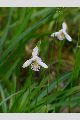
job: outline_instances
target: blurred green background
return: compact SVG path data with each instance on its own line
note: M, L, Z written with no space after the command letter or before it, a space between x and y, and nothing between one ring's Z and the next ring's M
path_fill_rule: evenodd
M76 47L80 44L80 8L60 8L56 7L52 8L9 8L2 7L4 8L0 8L0 112L50 112L80 112L80 47ZM42 59L48 66L48 69L41 68L39 72L32 71L30 67L28 67L25 69L22 68L23 63L28 59L30 59L33 48L36 46L39 41L41 41L40 47L40 51L39 55ZM66 22L68 26L68 32L69 34L72 38L72 42L68 42L67 40L61 41L60 41L55 38L51 38L50 35L51 34L61 29L63 21L64 22Z

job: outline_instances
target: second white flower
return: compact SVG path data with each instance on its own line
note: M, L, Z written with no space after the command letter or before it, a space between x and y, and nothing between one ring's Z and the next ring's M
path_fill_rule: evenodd
M64 40L65 38L69 41L71 42L72 41L72 37L71 39L70 35L67 34L66 29L67 31L67 26L65 22L63 22L62 27L62 29L57 32L52 33L51 36L52 37L56 37L60 40Z

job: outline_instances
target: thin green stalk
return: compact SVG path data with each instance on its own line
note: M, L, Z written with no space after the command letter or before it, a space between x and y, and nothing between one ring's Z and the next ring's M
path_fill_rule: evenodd
M29 92L28 103L28 112L30 112L30 108L31 96L31 81L33 74L32 76L32 71L30 67L29 69L30 79L28 79L29 88Z
M63 41L61 42L60 42L59 46L58 59L59 63L58 61L57 72L57 89L58 91L59 84L58 83L58 79L60 76L60 71L62 59L62 50L65 42Z
M59 46L58 58L59 64L58 62L57 73L57 92L59 87L58 80L59 76L60 78L60 69L61 65L62 53L62 49L64 45L65 42L63 41L58 41L58 46L59 44L58 48ZM57 11L59 14L59 18L58 16L57 22L61 24L62 22L63 17L64 19L63 10L62 8L58 8ZM57 27L58 27L58 26L57 25Z

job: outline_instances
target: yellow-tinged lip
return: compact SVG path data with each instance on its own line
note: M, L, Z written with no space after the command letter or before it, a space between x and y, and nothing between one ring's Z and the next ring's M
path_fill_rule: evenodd
M39 71L40 67L36 60L34 61L33 61L31 65L31 69L35 71Z

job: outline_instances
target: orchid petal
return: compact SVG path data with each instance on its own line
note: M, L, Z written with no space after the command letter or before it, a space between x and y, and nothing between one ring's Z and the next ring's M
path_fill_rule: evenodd
M55 37L55 33L53 33L52 32L51 37Z
M40 60L36 62L41 66L45 68L48 68L48 66Z
M59 32L54 32L56 33L52 33L51 36L52 37L56 37L61 33Z
M66 32L67 26L67 25L64 21L62 24L62 30L63 28Z
M63 29L63 32L67 40L71 42L72 40L72 39Z
M24 63L22 67L24 68L29 66L32 62L32 59L27 60L25 63Z
M37 56L38 54L38 47L37 46L33 49L32 56Z

